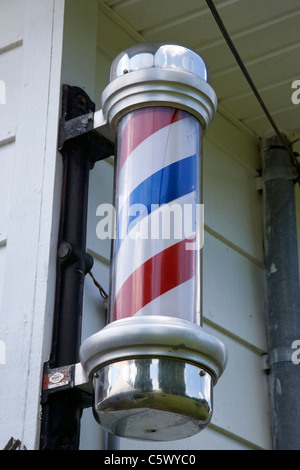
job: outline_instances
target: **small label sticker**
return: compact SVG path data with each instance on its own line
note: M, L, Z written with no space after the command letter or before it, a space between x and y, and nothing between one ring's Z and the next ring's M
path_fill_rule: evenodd
M69 384L70 376L69 369L63 369L65 370L56 371L45 375L44 382L44 390L47 390L62 386L67 385Z

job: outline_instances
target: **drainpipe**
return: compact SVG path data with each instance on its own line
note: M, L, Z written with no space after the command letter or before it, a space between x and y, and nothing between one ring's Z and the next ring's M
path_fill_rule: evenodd
M298 396L300 388L300 366L292 362L293 351L292 346L293 342L300 339L300 301L295 200L294 186L299 176L296 168L277 136L263 140L262 149L262 164L263 168L265 227L265 258L267 273L267 290L268 316L267 320L268 336L268 366L270 375L271 400L273 427L273 450L300 450L300 401Z

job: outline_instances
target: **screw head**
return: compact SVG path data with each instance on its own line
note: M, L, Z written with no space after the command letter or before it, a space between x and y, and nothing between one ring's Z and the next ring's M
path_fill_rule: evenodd
M62 243L59 248L58 251L58 255L60 259L66 259L70 254L72 250L71 245L68 243Z

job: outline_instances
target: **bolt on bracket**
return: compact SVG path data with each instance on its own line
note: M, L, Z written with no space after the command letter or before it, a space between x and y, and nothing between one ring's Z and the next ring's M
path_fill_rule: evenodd
M81 88L64 84L62 98L62 113L60 121L58 141L58 150L63 151L64 146L75 139L84 136L88 139L88 146L92 161L95 162L106 158L114 154L114 137L110 131L103 116L102 110L95 112L95 105Z

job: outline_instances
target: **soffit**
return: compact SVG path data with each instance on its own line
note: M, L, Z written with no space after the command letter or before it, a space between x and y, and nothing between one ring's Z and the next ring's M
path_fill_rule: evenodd
M180 43L197 51L206 61L211 73L211 83L218 97L219 111L246 130L258 136L275 134L223 37L207 5L205 0L106 0L99 0L100 10L130 36L132 43L151 40L159 40ZM215 0L215 4L230 35L253 80L278 127L291 138L300 137L300 105L293 104L291 98L293 90L291 86L294 80L300 80L300 0ZM113 37L105 39L110 42L111 53L117 54L130 44L119 43Z

